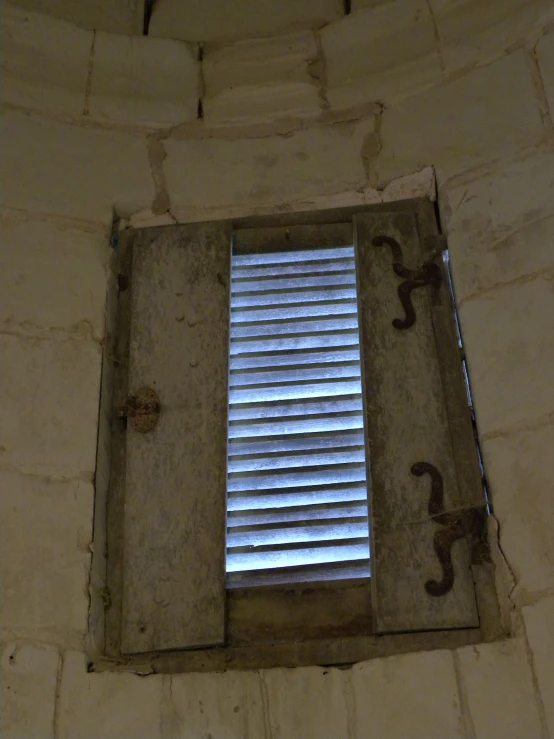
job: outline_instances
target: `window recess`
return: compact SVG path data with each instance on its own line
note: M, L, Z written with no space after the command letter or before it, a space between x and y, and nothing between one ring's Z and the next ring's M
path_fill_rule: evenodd
M159 670L248 668L285 664L342 664L386 653L476 642L483 631L498 633L493 578L484 532L486 506L448 282L432 204L425 200L392 205L127 231L121 237L110 482L107 510L106 654L120 661L148 660Z
M231 296L227 528L227 585L233 587L369 577L369 536L355 260L351 225L340 224L324 227L317 236L312 228L295 228L295 242L287 229L274 230L272 243L267 241L268 233L237 232L231 262ZM305 246L316 237L328 241L334 233L336 244Z

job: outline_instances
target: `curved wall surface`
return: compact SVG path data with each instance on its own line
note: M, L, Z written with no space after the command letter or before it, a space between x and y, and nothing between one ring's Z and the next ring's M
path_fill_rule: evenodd
M258 5L242 26L229 8L222 33L216 11L187 17L177 0L163 0L155 6L148 36L128 35L137 24L78 20L84 27L4 3L0 15L0 139L3 145L0 178L0 549L2 673L1 736L76 739L207 737L237 739L404 737L488 739L554 738L554 551L553 547L554 347L554 7L546 1L354 0L349 16L333 1ZM101 362L110 261L109 237L115 217L119 228L368 203L436 193L448 240L481 437L499 541L498 587L513 639L459 650L428 652L375 660L344 670L315 668L181 676L87 673L85 651L91 596L101 585L91 567L94 485L104 484L95 468Z

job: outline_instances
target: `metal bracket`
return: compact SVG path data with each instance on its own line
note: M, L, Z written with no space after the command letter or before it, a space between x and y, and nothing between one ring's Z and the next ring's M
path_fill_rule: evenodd
M390 246L393 257L393 272L405 280L397 288L399 298L405 312L405 318L392 320L392 325L399 330L409 329L415 322L416 316L411 299L411 293L414 289L430 285L432 292L432 299L436 305L439 301L442 276L439 266L432 261L427 261L418 269L412 270L404 266L402 249L399 243L392 237L381 235L372 239L373 246Z
M490 554L486 540L486 513L484 505L446 514L444 508L443 481L442 476L435 466L426 462L419 462L411 466L411 473L418 477L428 474L431 478L431 492L428 509L429 514L432 520L443 527L434 534L433 543L434 549L442 568L443 575L442 580L428 580L425 584L425 591L432 596L444 596L452 589L454 582L454 571L451 552L453 544L459 539L469 537L472 554L472 563L477 564L483 561L490 561Z
M135 395L129 397L124 405L118 409L118 418L123 419L131 419L133 427L137 432L144 433L150 431L156 426L160 410L160 404L159 399L155 391L150 388L144 387L139 389Z

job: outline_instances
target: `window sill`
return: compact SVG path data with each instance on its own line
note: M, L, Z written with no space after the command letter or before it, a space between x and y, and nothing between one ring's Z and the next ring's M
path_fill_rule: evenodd
M293 586L287 585L231 590L227 591L228 605L227 645L200 649L117 656L92 660L89 669L94 672L111 671L135 672L139 674L162 673L214 672L308 666L349 666L358 662L409 652L454 649L468 645L497 640L507 635L501 629L497 605L484 596L491 593L493 565L474 566L481 623L480 628L405 633L389 635L374 635L372 626L370 580L340 581Z

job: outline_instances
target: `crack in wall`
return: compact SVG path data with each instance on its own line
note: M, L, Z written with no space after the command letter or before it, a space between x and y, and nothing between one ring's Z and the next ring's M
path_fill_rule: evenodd
M347 724L346 729L346 739L356 739L356 704L354 687L353 682L353 673L352 668L349 668L344 671L344 679L343 688L345 701L346 715L346 720Z
M432 7L430 0L426 0L430 18L432 23L436 49L440 68L441 72L445 72L446 67L444 59L443 49L438 26Z
M150 168L154 185L155 195L152 205L152 212L156 215L161 215L170 211L170 200L166 185L165 174L163 167L163 163L166 157L166 153L159 135L154 134L147 137L147 145Z
M460 704L460 714L462 722L462 731L465 739L476 739L476 734L474 725L470 710L466 687L462 676L459 656L456 650L452 650L452 655L455 678Z
M160 703L160 733L161 739L169 739L181 733L181 717L175 703L173 692L173 682L174 676L171 674L167 674L162 677L163 682L162 687Z
M58 655L58 666L56 678L54 701L53 724L53 735L55 739L59 736L59 709L61 697L61 688L64 663L64 654L63 652Z
M534 657L533 652L528 637L524 620L522 627L523 630L525 647L527 660L531 673L531 678L533 686L533 690L540 722L541 726L541 739L549 739L550 735L549 731L546 711L536 673Z
M360 154L366 177L367 187L377 188L379 179L376 169L376 163L380 152L382 148L381 134L384 106L380 105L380 108L375 115L374 126L374 130L365 137Z
M88 116L90 111L89 108L92 80L93 66L94 68L95 50L96 32L94 29L92 33L93 33L88 63L87 77L85 89L85 94L83 110L83 115Z
M327 86L326 59L323 48L320 31L313 31L316 45L316 58L308 64L307 70L317 89L319 99L322 111L323 113L331 108L327 98Z
M265 677L264 670L259 670L258 675L260 680L260 684L262 699L262 707L264 726L264 739L273 739L273 733L271 723L269 703L269 693Z
M532 80L534 90L540 115L547 140L554 140L554 126L552 118L552 111L550 111L546 90L537 55L537 51L538 41L532 49L528 49L526 53Z
M204 121L204 107L203 100L206 94L206 87L203 64L204 56L204 44L199 42L198 49L198 60L199 64L198 69L198 99L197 120Z

